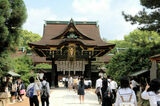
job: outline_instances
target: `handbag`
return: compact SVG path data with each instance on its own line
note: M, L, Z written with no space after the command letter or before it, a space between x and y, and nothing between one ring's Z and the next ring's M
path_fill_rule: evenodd
M25 89L21 90L20 89L20 94L24 94L25 93Z
M97 95L100 91L100 87L96 87L98 88L95 90L95 92Z

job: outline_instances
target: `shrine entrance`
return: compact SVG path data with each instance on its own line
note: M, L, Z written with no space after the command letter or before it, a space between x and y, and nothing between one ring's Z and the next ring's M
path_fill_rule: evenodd
M46 57L46 60L51 61L52 61L52 67L50 79L51 79L51 86L54 87L58 86L58 75L66 75L70 76L74 75L79 76L84 76L84 77L93 80L91 67L92 65L92 61L96 61L96 58L104 55L112 49L114 48L115 44L113 44L107 43L101 40L99 32L99 28L97 24L97 22L93 22L73 21L72 19L69 21L46 21L46 23L44 26L44 34L41 40L37 42L35 42L29 43L29 45L36 54L41 57Z

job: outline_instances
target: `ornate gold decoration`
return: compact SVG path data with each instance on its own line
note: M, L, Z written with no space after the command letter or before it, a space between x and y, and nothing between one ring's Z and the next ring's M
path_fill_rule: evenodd
M57 50L57 48L53 47L51 47L50 50L55 51L53 50Z
M68 46L68 59L71 60L75 60L76 49L76 45L72 43L71 42Z
M94 48L87 48L88 51L94 51Z
M74 32L74 30L75 29L71 28L70 27L69 32Z

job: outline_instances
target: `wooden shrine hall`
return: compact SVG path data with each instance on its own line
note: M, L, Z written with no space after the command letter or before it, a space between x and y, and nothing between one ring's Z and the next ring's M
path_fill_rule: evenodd
M51 82L50 82L52 87L58 86L58 75L62 75L60 74L71 76L75 75L80 76L84 76L85 78L94 79L92 76L92 71L91 69L92 61L96 61L96 58L104 55L114 48L115 44L112 44L104 42L100 37L99 28L97 24L97 22L85 21L73 21L73 19L69 20L71 21L45 21L43 36L41 40L36 42L29 43L29 45L34 52L35 53L39 56L41 57L45 57L47 61L52 61L52 68L50 76L48 76Z

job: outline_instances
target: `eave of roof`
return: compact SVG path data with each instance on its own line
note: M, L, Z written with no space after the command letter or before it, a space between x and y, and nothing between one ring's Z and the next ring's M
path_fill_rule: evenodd
M151 56L150 59L151 61L155 61L154 60L159 62L160 60L160 54L156 54L158 55Z
M78 42L85 46L87 46L92 47L90 46L97 48L104 48L108 47L106 48L110 47L114 47L115 45L116 44L106 43L105 42L97 43L96 41L90 40L75 39L74 39L59 39L57 40L43 41L44 42L40 41L32 43L29 43L30 46L34 46L42 48L45 47L45 48L54 47L60 46L62 44L70 42Z
M146 70L142 70L134 73L130 75L128 75L132 77L140 75L149 71L147 68Z

